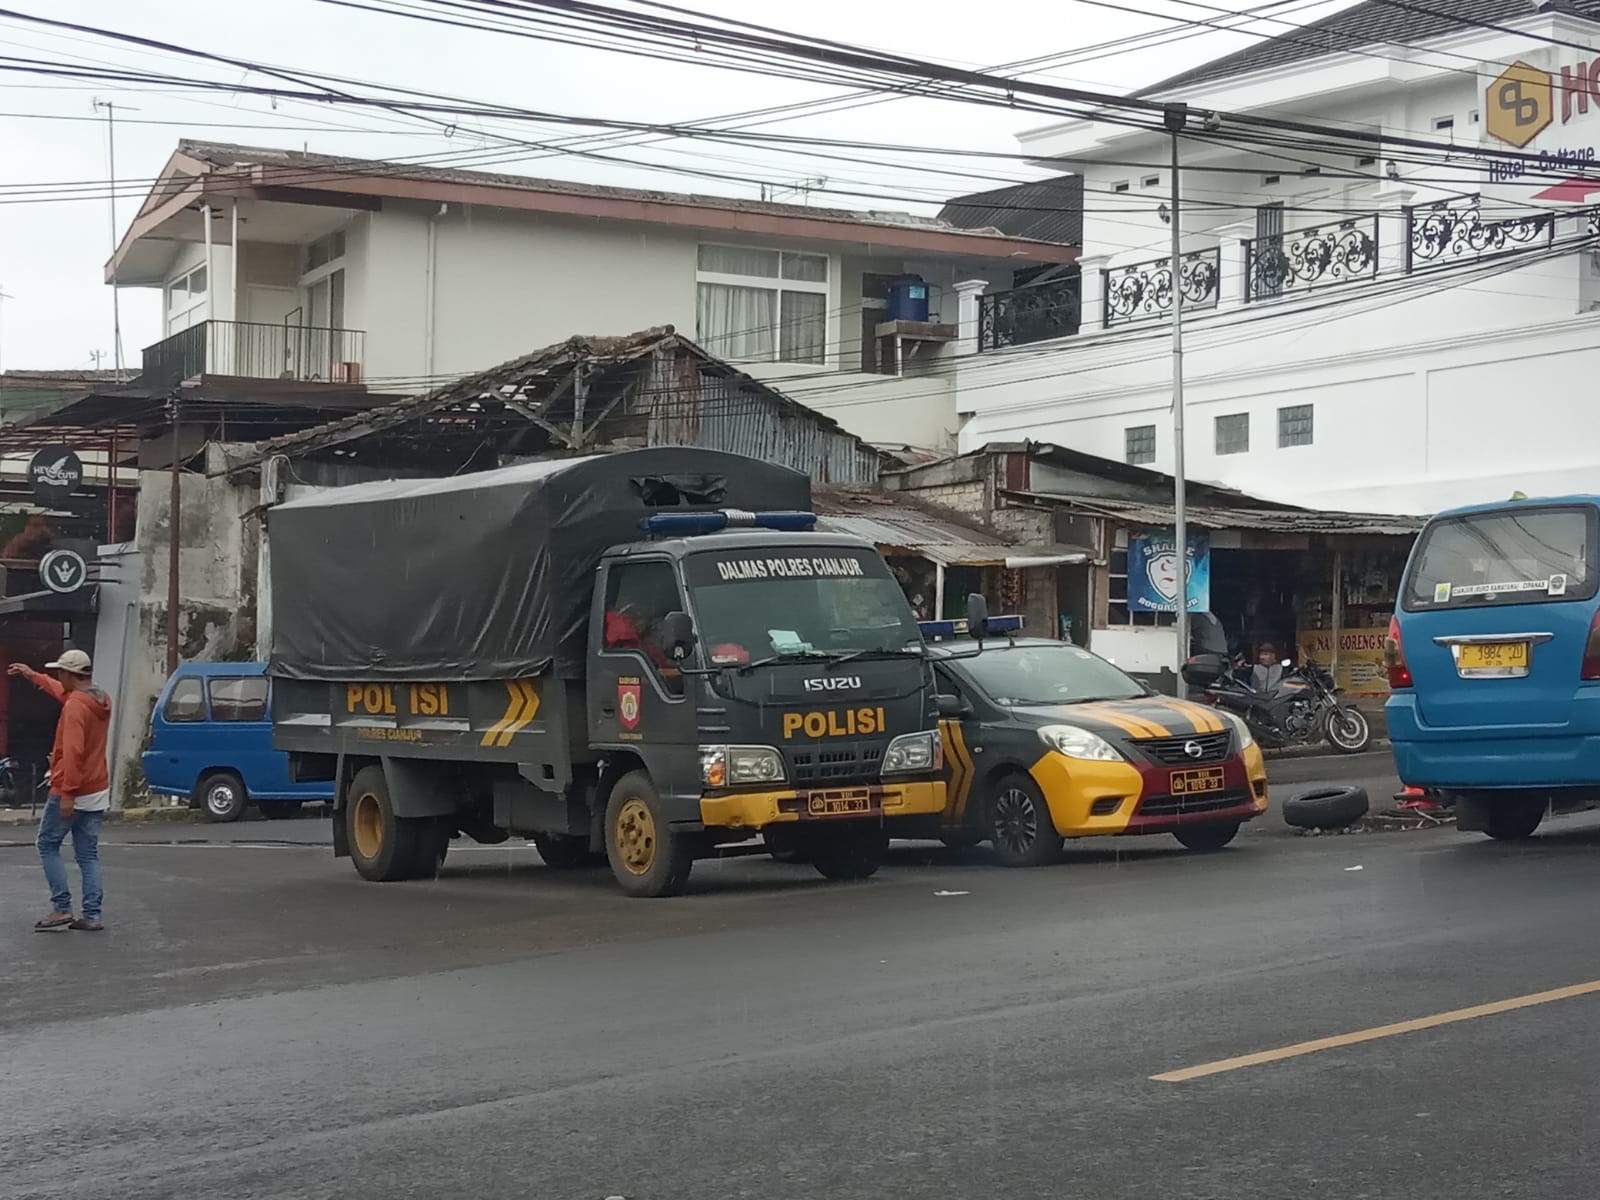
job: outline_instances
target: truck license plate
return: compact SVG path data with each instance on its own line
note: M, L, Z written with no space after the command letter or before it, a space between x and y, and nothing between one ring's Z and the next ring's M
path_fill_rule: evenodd
M1223 790L1224 784L1224 770L1220 767L1209 768L1172 772L1170 784L1171 795L1182 796Z
M868 815L877 811L872 791L867 788L846 790L812 791L806 797L806 815L810 817L822 817Z

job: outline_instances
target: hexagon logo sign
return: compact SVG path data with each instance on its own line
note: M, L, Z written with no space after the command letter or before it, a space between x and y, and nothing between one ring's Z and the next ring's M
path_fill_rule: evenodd
M1553 118L1553 81L1550 73L1519 60L1515 62L1490 84L1486 90L1485 123L1488 135L1519 149L1524 147L1549 126Z

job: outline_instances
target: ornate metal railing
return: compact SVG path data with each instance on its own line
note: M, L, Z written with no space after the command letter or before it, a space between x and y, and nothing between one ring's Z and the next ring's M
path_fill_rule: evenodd
M1537 213L1497 220L1484 220L1479 200L1475 197L1467 200L1443 201L1424 207L1406 209L1407 237L1405 268L1408 273L1420 267L1443 263L1449 260L1511 252L1531 246L1541 238L1553 244L1556 230L1554 214Z
M1249 302L1297 290L1376 276L1378 264L1378 218L1374 216L1306 228L1274 237L1244 240L1244 301Z
M1108 326L1171 312L1174 295L1170 257L1132 264L1103 271L1104 323ZM1185 311L1213 308L1217 303L1220 287L1220 248L1191 252L1180 257L1179 278Z
M979 349L989 350L1073 335L1079 331L1081 315L1081 292L1078 278L1072 277L979 296Z

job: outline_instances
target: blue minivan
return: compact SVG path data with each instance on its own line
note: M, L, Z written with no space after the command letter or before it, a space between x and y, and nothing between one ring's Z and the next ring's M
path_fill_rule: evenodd
M1532 835L1547 812L1587 807L1600 795L1600 558L1597 554L1600 496L1574 496L1483 505L1443 512L1428 522L1410 554L1385 649L1393 694L1385 709L1399 777L1406 784L1439 792L1455 808L1458 826L1507 840Z
M181 665L164 687L153 712L149 748L142 761L150 792L184 798L210 821L236 821L252 802L268 817L289 815L304 802L332 802L334 785L330 782L296 783L290 779L288 754L273 748L270 716L271 686L264 663L198 663Z

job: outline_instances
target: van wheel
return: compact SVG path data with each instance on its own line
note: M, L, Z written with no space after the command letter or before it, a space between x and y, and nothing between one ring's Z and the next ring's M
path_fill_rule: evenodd
M658 791L646 772L636 771L624 775L613 788L605 812L606 850L612 873L625 893L635 897L656 897L676 895L684 890L692 868L695 848L691 839L670 829L664 819Z
M1524 839L1532 835L1542 822L1548 805L1544 800L1515 799L1511 800L1489 801L1484 831L1493 839L1511 841Z
M360 876L374 882L389 882L436 874L449 835L435 818L401 819L393 811L382 766L371 765L358 772L350 784L343 812L352 860Z
M248 805L248 795L240 777L231 772L220 771L208 774L198 783L197 791L204 820L211 823L229 823L239 820Z
M1063 839L1057 832L1042 792L1030 777L1018 772L1003 776L992 787L987 805L990 841L997 859L1007 867L1032 867L1052 863L1060 857Z

